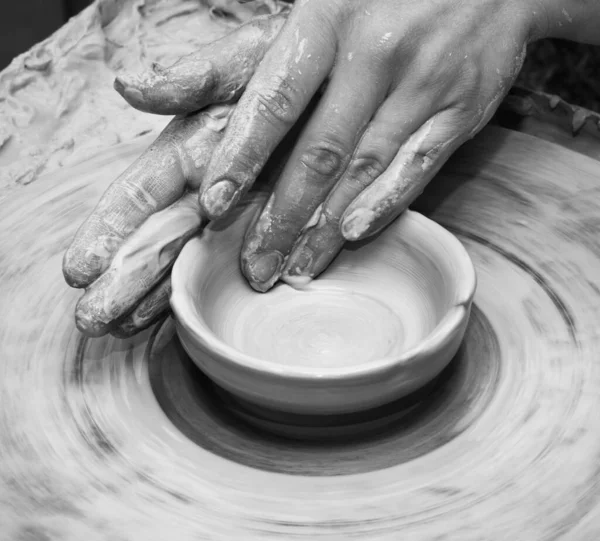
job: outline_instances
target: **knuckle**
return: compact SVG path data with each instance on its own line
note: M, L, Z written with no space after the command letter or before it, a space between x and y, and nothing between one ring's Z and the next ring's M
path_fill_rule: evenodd
M259 114L268 121L276 124L291 125L295 122L297 115L296 107L294 103L294 92L286 80L278 80L274 84L268 85L268 88L255 93L256 107Z
M346 159L347 153L339 146L334 144L322 142L307 148L300 158L301 164L313 174L320 178L328 178L335 177L341 174Z
M136 208L144 215L154 213L157 209L157 202L153 196L143 187L139 183L128 180L117 181L115 188L123 197L127 201Z
M374 155L362 155L353 159L348 168L347 173L348 181L356 185L360 188L368 186L371 183L384 172L386 168L381 158Z
M390 23L389 14L384 10L380 13L373 13L368 17L366 26L360 31L364 39L367 48L378 60L389 60L396 57L399 52L402 48L407 49L402 33L399 31L397 25Z
M482 66L478 60L471 57L465 57L461 65L459 78L460 82L465 88L470 90L475 93L482 87L482 81L484 76Z

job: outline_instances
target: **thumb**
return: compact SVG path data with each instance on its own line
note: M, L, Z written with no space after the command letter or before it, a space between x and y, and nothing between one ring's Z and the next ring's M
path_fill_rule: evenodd
M154 64L150 70L135 76L124 74L118 76L113 86L132 107L145 112L167 115L178 115L197 111L211 104L227 102L239 98L267 50L281 29L286 19L287 11L271 16L260 17L241 26L229 34L204 46L197 51L182 58L170 67L164 67Z

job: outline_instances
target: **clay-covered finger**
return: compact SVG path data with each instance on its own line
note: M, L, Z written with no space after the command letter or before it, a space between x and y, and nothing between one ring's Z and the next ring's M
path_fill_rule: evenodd
M298 10L294 8L287 22L257 69L232 116L224 138L218 146L210 162L206 180L202 184L200 194L201 206L210 218L217 218L226 214L253 184L268 159L287 133L298 120L329 73L334 62L336 50L330 27L318 14L319 10Z
M115 322L130 312L153 287L163 279L186 242L201 229L204 222L195 194L189 193L168 208L154 214L123 244L113 259L109 267L86 291L77 304L75 312L76 325L81 332L89 336L101 336L115 328Z
M398 151L403 141L429 117L430 101L406 100L397 95L388 98L381 106L365 130L344 172L323 203L317 209L305 226L286 263L281 279L292 285L304 285L325 270L342 248L346 240L341 233L340 226L342 217L346 209L361 192L376 180L389 165Z
M170 273L150 291L134 309L134 310L116 323L116 327L110 331L110 334L119 338L128 338L148 328L155 323L170 310L171 280Z
M355 58L354 62L342 61L338 64L325 93L300 136L270 199L253 228L248 231L242 251L242 269L251 286L261 292L271 288L280 276L285 262L298 238L314 213L327 197L330 191L343 174L364 129L384 99L387 89L385 73L378 73L376 68ZM380 81L379 85L367 84L347 85L348 81L356 71L363 73L365 81Z
M467 118L451 109L437 113L418 128L402 146L387 169L351 203L345 212L342 220L341 231L345 239L352 241L363 239L375 234L396 218L417 198L453 152L473 134L473 118Z
M220 39L205 45L195 52L184 57L171 66L164 67L154 64L150 70L138 75L121 74L115 79L114 87L130 105L144 112L168 115L182 114L200 110L208 105L232 101L239 97L286 20L287 11L279 14L259 17L247 23Z
M80 227L64 256L63 273L68 284L73 287L82 288L91 284L106 270L114 254L127 238L134 231L152 214L167 207L180 198L190 180L196 179L196 185L203 176L212 151L223 134L232 106L214 106L200 113L173 119L157 139L107 190L92 213Z

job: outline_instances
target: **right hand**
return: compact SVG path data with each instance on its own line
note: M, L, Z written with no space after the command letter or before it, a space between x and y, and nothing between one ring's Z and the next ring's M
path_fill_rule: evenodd
M278 14L253 20L217 41L182 59L169 68L153 68L152 73L136 78L118 77L114 86L130 104L143 111L161 114L177 114L157 139L108 189L93 212L79 229L63 260L63 273L69 286L87 289L76 306L75 317L77 328L86 336L100 336L110 333L121 337L130 336L150 326L169 309L171 266L186 242L201 229L206 221L200 210L197 193L213 150L221 138L234 107L232 103L241 93L262 57L284 23L287 13L285 9Z

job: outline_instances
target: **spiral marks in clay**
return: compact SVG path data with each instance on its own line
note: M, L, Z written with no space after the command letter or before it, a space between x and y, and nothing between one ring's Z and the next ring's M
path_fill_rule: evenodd
M296 475L333 476L368 472L403 463L428 453L457 437L479 417L493 396L500 370L500 348L492 327L483 313L475 307L465 337L465 342L452 362L425 390L370 412L332 416L297 416L258 410L250 412L227 398L190 360L174 334L172 322L167 321L157 333L148 350L148 367L151 385L159 403L173 424L192 441L206 450L244 465L263 470ZM296 434L307 436L298 440ZM267 427L264 418L272 422Z
M314 287L307 291L300 292L287 286L279 287L268 295L253 294L250 303L228 302L221 315L230 314L227 318L222 317L212 323L216 334L239 351L260 359L285 365L322 367L347 366L363 364L400 354L423 338L423 334L434 327L436 322L435 315L429 312L422 314L404 314L399 305L427 306L426 296L421 293L425 302L412 304L400 291L396 296L398 302L391 302L380 295L369 295L370 292L348 292L341 288L337 289L329 285L325 287ZM421 328L414 324L424 319L425 324ZM408 319L408 328L403 324Z
M488 127L461 151L462 159L451 161L437 183L446 196L428 207L437 221L455 226L477 269L479 285L463 349L438 380L441 386L381 431L335 445L295 442L267 435L231 414L215 391L210 395L193 363L187 361L196 375L190 378L175 348L173 328L162 327L149 352L145 351L150 331L125 341L107 337L81 341L71 318L78 295L62 282L61 255L79 223L114 174L141 153L145 145L127 147L86 165L90 170L68 169L3 200L0 218L2 236L0 305L12 308L0 312L0 536L11 540L37 538L149 541L169 539L379 539L422 541L437 539L542 540L564 538L575 541L597 540L600 515L599 347L600 250L590 240L596 230L582 231L581 218L598 216L598 201L590 195L598 183L598 162L533 137ZM515 204L498 185L507 185L531 198L531 207ZM571 327L560 306L573 318Z
M551 300L561 316L572 340L575 345L578 341L577 336L577 329L574 317L569 309L561 297L555 290L544 276L521 258L498 245L480 236L456 227L446 226L449 230L458 235L478 243L496 252L503 257L528 274L542 289Z

